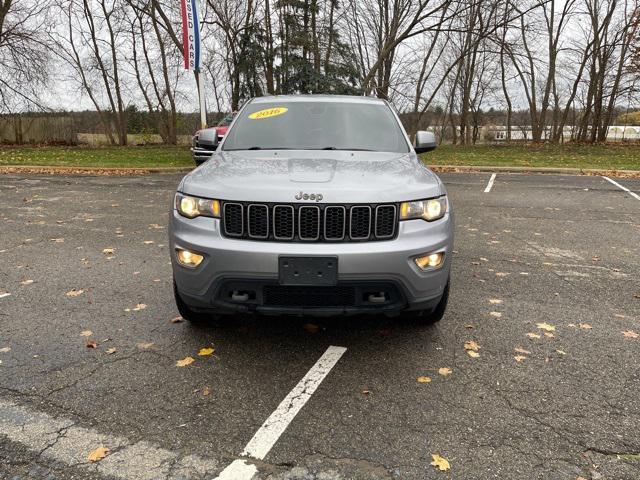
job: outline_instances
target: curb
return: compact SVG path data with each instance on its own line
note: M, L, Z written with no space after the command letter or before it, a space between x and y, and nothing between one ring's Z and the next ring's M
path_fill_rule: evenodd
M450 165L427 165L430 169L436 172L476 173L485 172L495 173L546 174L578 175L595 176L632 177L640 177L640 171L634 170L617 170L595 169L566 168L552 167L524 167L514 166L510 167L504 166L472 166Z
M15 174L13 173L64 175L85 175L108 176L124 176L143 175L155 173L185 173L190 171L194 168L184 167L81 167L59 166L6 166L0 166L0 174Z
M158 173L186 173L194 169L189 167L80 167L58 166L37 166L0 166L0 174L13 174L17 173L34 174L49 174L113 176L123 176L144 175ZM496 173L541 174L584 175L591 176L608 176L615 177L640 178L640 171L634 170L613 170L543 167L470 166L454 165L427 165L433 172L453 173L478 173L485 172Z

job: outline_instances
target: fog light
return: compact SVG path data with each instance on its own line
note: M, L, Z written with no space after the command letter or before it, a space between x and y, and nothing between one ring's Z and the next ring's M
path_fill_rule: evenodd
M444 256L444 252L439 252L423 256L417 257L414 260L416 264L419 268L423 270L434 269L439 268L443 264Z
M191 267L196 267L202 262L204 258L202 255L186 250L180 249L176 249L176 255L179 263L184 266Z

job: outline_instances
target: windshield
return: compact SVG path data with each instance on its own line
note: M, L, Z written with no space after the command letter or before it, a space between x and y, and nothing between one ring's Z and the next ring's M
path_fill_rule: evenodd
M228 115L218 122L217 126L221 127L224 126L229 126L233 120L234 116L235 115L232 114Z
M294 149L299 150L362 150L406 153L410 151L402 130L390 108L386 104L330 101L325 102L309 101L255 103L249 104L242 112L227 135L222 150Z

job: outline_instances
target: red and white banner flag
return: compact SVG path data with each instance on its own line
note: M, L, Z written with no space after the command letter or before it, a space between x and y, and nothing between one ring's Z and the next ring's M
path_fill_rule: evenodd
M199 71L201 62L201 48L200 41L198 0L181 0L182 21L184 54L184 65L185 69Z

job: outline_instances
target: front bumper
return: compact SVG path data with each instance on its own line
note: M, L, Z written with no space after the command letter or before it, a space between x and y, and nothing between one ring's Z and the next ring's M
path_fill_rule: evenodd
M453 220L450 214L437 221L429 223L422 220L401 221L398 235L394 240L345 243L308 243L270 242L232 239L222 236L219 220L205 217L187 219L172 210L169 233L174 278L183 301L193 308L214 308L235 311L255 311L261 313L355 313L372 310L386 312L433 308L442 295L449 278L453 241ZM280 255L295 256L338 256L338 287L355 286L359 293L369 286L387 285L389 290L398 289L391 302L379 306L358 304L348 308L292 306L282 308L256 304L245 305L226 300L222 294L230 283L258 285L259 292L265 286L278 284L278 259ZM445 262L441 268L431 271L421 271L412 260L416 256L440 251L445 253ZM183 267L176 262L175 248L182 248L204 254L205 260L195 269Z
M197 165L199 165L204 162L208 160L212 155L215 151L208 150L198 147L193 147L189 150L191 150L192 158Z

